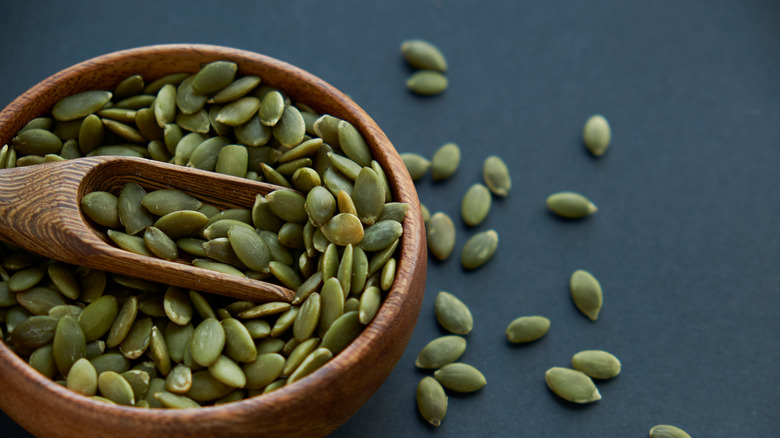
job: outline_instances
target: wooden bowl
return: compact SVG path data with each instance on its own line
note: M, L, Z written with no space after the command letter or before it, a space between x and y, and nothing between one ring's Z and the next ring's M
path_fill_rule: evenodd
M307 104L321 113L327 113L349 121L363 134L377 160L385 169L396 200L410 204L401 241L395 282L376 317L353 343L317 371L295 383L268 394L226 405L183 410L143 409L109 405L75 394L38 373L0 341L0 408L29 432L40 437L132 437L161 436L168 437L217 436L308 437L323 436L334 430L358 410L380 386L400 358L409 340L422 304L426 271L426 248L424 228L417 194L401 159L386 136L369 116L349 98L317 77L288 64L259 54L228 48L204 45L160 45L121 51L85 61L49 77L19 97L0 113L0 145L10 142L14 134L30 120L48 113L60 98L89 89L111 89L129 75L138 73L151 80L173 72L195 72L202 64L216 60L228 60L238 63L240 74L260 76L264 82L285 90L293 100Z

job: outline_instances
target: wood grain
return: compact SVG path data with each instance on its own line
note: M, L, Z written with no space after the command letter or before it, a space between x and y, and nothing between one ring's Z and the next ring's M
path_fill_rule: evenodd
M95 58L55 74L18 98L0 113L0 144L9 142L15 132L31 119L48 112L57 100L75 92L97 88L109 89L131 74L140 73L149 79L180 71L195 71L203 63L219 59L237 61L240 73L260 75L264 82L284 89L294 100L308 104L316 110L348 120L364 135L375 157L386 171L396 200L411 204L405 221L395 282L376 317L353 343L320 369L292 385L263 396L223 406L181 411L143 410L106 405L89 400L63 388L36 372L0 342L0 408L31 433L43 437L118 437L161 436L172 437L213 436L316 437L326 435L345 421L374 393L391 372L407 345L419 313L424 293L427 256L423 222L416 190L399 156L383 132L364 111L347 97L317 77L283 62L259 54L222 47L198 45L163 45L128 50Z

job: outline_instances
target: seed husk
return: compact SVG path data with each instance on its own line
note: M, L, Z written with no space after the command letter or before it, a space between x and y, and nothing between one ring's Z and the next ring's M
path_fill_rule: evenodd
M81 201L81 208L88 217L100 225L110 228L118 228L120 224L118 212L118 201L117 197L110 193L101 191L96 191L86 194Z
M208 318L200 323L196 328L193 334L190 347L193 361L203 366L208 366L215 362L219 357L225 345L225 331L219 321L213 318Z
M416 398L418 409L423 418L431 424L435 426L439 426L445 417L447 410L448 399L441 384L433 377L427 376L420 381L417 387Z
M421 155L414 153L402 153L400 156L406 167L413 181L418 181L425 175L431 166L431 162Z
M61 375L66 376L72 365L79 359L85 357L86 351L86 341L83 332L76 319L70 316L64 316L58 321L53 339L52 350L56 365Z
M462 356L466 349L467 343L466 339L460 336L452 335L447 335L435 339L426 344L420 352L415 360L415 364L418 368L427 369L438 369L455 361Z
M585 217L594 213L599 209L589 199L579 193L571 192L559 192L553 194L548 197L546 202L549 209L556 214L562 217L572 219L577 219Z
M488 188L478 183L471 186L467 191L462 200L461 207L461 211L462 217L465 223L470 226L476 226L483 222L490 210L492 198L491 193Z
M448 83L447 77L443 74L434 70L420 70L415 72L406 80L406 87L415 93L428 96L441 94L447 89Z
M614 355L602 350L587 350L576 353L572 358L572 368L583 372L592 378L597 379L609 379L617 376L621 370L621 363Z
M681 429L675 426L669 425L657 425L652 427L649 433L649 438L690 438L689 434Z
M547 333L550 327L550 320L542 316L524 316L514 319L508 326L506 330L506 335L509 342L516 343L523 343L532 342L541 338Z
M98 376L98 389L103 396L117 404L129 406L134 406L135 402L133 390L129 383L119 374L113 371L105 371Z
M495 195L505 197L511 188L511 177L506 163L499 157L495 155L487 157L483 165L483 178L486 185Z
M599 282L593 275L586 271L582 270L576 270L572 275L570 279L570 290L573 301L577 308L590 319L594 321L598 318L603 302L603 294L601 286Z
M497 249L498 241L498 235L495 230L489 230L473 235L464 245L461 255L461 261L464 268L469 269L475 269L485 264L491 259Z
M602 115L597 114L591 116L586 122L583 129L583 141L592 155L599 157L603 155L609 146L611 139L611 129L609 123Z
M553 367L546 371L545 375L545 379L549 388L558 396L570 402L583 404L597 401L601 399L601 395L592 380L583 372L566 368L558 367Z
M58 121L69 121L79 119L96 112L109 102L112 96L112 92L97 90L91 90L82 92L63 98L56 103L52 109L52 116Z
M310 374L323 365L332 358L334 354L328 348L317 348L306 357L303 361L287 379L287 385L301 379Z
M463 302L453 295L442 290L437 296L434 303L435 313L438 321L445 329L454 334L465 335L471 332L473 328L473 318L469 309Z
M415 68L424 69L428 69L443 72L447 71L447 62L441 51L434 45L427 41L419 39L412 39L403 41L400 47L401 53L409 64Z
M456 233L454 224L448 215L442 212L438 212L432 215L426 226L426 230L428 247L433 255L440 260L444 260L448 258L453 251L456 240Z
M437 370L434 374L434 378L446 388L458 392L464 393L477 391L486 385L486 380L483 374L477 369L471 365L463 363L450 363Z

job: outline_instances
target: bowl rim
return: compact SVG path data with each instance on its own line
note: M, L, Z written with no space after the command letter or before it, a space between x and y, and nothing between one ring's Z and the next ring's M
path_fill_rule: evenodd
M299 397L315 388L328 388L342 372L353 368L387 330L391 329L401 310L413 312L412 325L402 342L401 353L408 342L421 307L423 293L412 293L411 274L404 277L398 274L408 274L415 270L422 270L423 291L427 259L424 228L418 197L408 173L404 171L387 175L394 192L394 200L409 203L410 207L403 225L404 231L399 247L396 281L387 293L382 305L375 317L349 345L324 365L299 381L270 393L219 406L209 406L196 409L142 409L106 404L75 393L39 373L0 340L0 361L10 361L10 366L22 374L17 378L32 380L52 396L64 398L67 402L80 405L87 409L100 409L122 417L129 416L150 420L163 419L179 421L215 421L236 414L245 414L286 404L291 398ZM85 71L98 71L129 56L144 56L154 52L176 53L183 50L218 59L227 59L240 63L261 63L281 71L294 73L309 86L333 97L334 101L328 104L340 108L334 115L350 122L363 134L370 146L375 159L387 169L393 165L397 170L403 163L387 137L365 111L351 99L321 79L306 71L287 63L262 54L223 46L202 44L163 44L138 47L105 54L78 63L48 77L12 101L0 114L0 141L5 142L27 122L41 115L26 110L30 103L42 98L57 100L59 84L64 81L73 81ZM322 109L321 105L314 105L298 99L318 110ZM393 365L401 358L399 353Z

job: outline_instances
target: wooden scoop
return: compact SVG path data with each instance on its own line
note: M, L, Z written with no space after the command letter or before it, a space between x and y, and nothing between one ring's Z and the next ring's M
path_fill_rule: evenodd
M80 206L82 197L91 192L100 190L116 193L127 183L134 182L148 190L167 188L181 189L204 202L223 208L252 208L257 194L264 195L283 187L140 158L107 156L100 156L54 162L0 171L0 238L22 248L60 261L190 289L260 302L293 300L294 292L279 285L198 268L189 264L142 256L116 247L108 243L107 236L82 214Z

